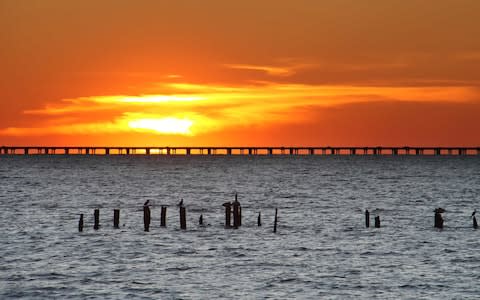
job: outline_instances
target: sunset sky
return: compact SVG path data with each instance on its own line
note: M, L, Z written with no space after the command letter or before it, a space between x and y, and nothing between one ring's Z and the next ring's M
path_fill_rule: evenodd
M480 146L480 0L291 0L202 0L137 0L133 1L119 0L0 0L0 145L239 146L318 146L435 145Z

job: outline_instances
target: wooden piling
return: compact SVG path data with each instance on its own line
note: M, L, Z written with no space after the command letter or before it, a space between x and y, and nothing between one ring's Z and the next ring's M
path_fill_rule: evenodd
M162 206L161 209L161 213L160 226L162 227L166 227L166 218L167 208L166 206Z
M238 225L239 227L242 226L242 210L241 206L239 206L238 217Z
M262 226L261 219L261 212L259 212L257 220L257 226L260 226L258 227Z
M473 228L476 229L478 228L478 224L475 216L473 216Z
M444 221L442 216L440 212L436 211L435 212L434 223L434 227L437 228L442 229Z
M229 202L227 202L222 205L225 207L225 228L231 228L231 203Z
M99 221L99 209L95 209L94 212L94 230L98 230L100 226Z
M199 218L199 225L201 225L202 227L203 223L203 214L201 214Z
M240 225L239 216L239 210L240 204L239 206L238 202L234 202L233 205L233 224L234 228L238 228Z
M119 228L120 210L118 209L114 209L114 216L113 220L114 228L117 229Z
M370 214L368 210L369 209L365 210L365 222L366 228L369 228L370 224Z
M184 206L181 206L180 209L180 226L182 230L186 230L187 226L186 228L186 211Z
M149 206L145 205L143 208L144 218L144 231L148 232L149 230L151 218L151 214Z
M241 226L241 206L239 201L238 200L238 196L236 192L235 196L235 200L232 204L233 208L233 216L234 228L237 228Z
M278 217L277 219L278 208L276 208L275 211L274 226L273 233L276 233L277 231L277 225Z
M376 216L375 219L375 228L380 228L380 216Z
M78 226L78 230L79 232L83 232L84 220L84 216L85 215L81 214L80 215Z

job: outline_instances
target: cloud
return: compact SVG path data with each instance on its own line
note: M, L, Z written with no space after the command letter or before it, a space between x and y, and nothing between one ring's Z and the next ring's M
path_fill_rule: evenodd
M287 76L291 75L295 73L294 68L290 67L280 67L270 66L260 65L238 64L225 64L225 67L233 69L246 70L260 71L272 76Z
M316 85L272 83L233 86L209 84L194 84L186 82L163 83L158 94L96 96L66 99L56 104L49 104L39 109L27 110L23 113L32 117L40 117L44 121L37 120L32 127L11 127L0 129L0 135L9 136L25 136L90 134L95 135L109 133L154 133L160 135L178 135L193 136L235 128L249 126L273 126L283 124L297 124L315 121L318 116L309 112L321 107L332 107L352 103L368 103L374 101L399 102L424 102L435 103L439 102L458 103L479 100L479 94L477 88L466 86L397 87Z

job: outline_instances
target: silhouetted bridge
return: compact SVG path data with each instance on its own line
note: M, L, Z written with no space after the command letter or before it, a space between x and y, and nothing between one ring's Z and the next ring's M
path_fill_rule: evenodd
M70 155L480 155L480 147L411 147L407 146L401 147L385 147L381 146L371 147L266 147L74 147L18 146L2 146L0 149L0 155L53 155L57 154Z

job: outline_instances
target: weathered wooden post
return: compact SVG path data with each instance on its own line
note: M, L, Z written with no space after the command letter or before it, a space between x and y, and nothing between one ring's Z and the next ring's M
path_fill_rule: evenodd
M201 214L199 218L199 225L203 225L203 214Z
M242 226L242 209L240 205L239 208L238 215L239 213L238 220L239 224L238 225L239 227Z
M369 209L365 210L365 222L366 228L369 228L370 224L370 214L368 210Z
M380 216L375 216L375 228L380 228Z
M79 232L83 232L84 221L83 217L84 219L84 214L80 214L80 216L78 226L78 230Z
M257 226L260 226L258 227L262 226L261 219L261 212L259 212L257 220Z
M186 211L184 206L180 206L180 226L182 230L186 230Z
M233 226L236 230L239 226L239 205L234 202L233 205Z
M166 206L162 206L161 209L161 215L160 226L162 227L166 227L166 216L167 208Z
M229 202L227 202L221 205L225 207L225 228L231 228L231 203Z
M476 218L476 209L474 209L473 214L472 212L471 216L473 220L473 228L476 229L478 228L478 224Z
M443 218L441 214L446 211L442 208L437 208L433 211L435 212L434 223L434 227L437 228L441 229L443 228L443 224L444 222Z
M273 233L276 233L277 231L277 223L278 217L277 219L278 208L276 208L275 211L274 226Z
M233 207L234 228L236 229L241 226L241 208L240 203L239 203L237 194L235 194L235 200L232 205Z
M95 209L94 212L94 230L98 230L100 226L99 223L99 209Z
M143 207L144 221L144 231L148 232L149 230L151 218L151 214L150 209L148 205L144 205Z
M114 209L114 219L113 217L114 228L117 229L119 228L119 222L120 214L120 210L118 209Z

